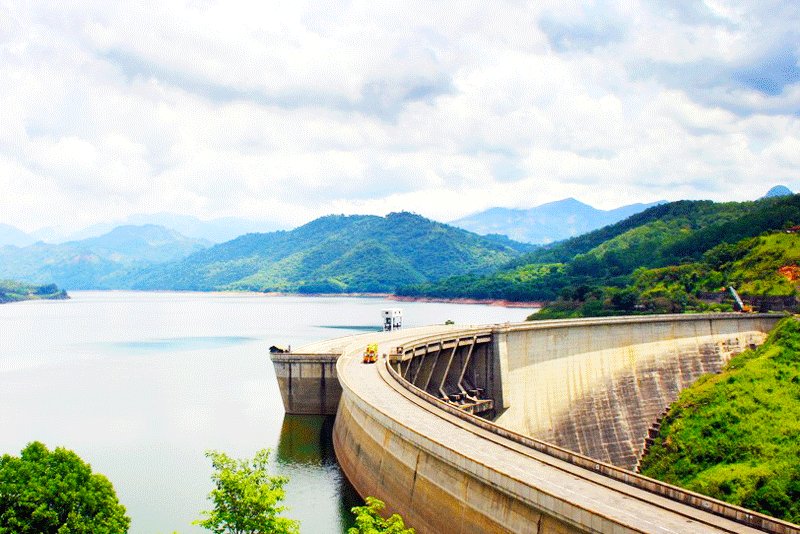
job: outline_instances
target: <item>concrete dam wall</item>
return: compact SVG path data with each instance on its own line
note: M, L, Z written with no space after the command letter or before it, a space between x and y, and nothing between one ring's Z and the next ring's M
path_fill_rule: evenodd
M387 503L387 511L400 513L418 532L479 533L508 532L556 533L575 532L715 532L800 534L799 527L655 481L629 471L651 423L687 384L704 372L717 371L733 354L762 342L780 316L722 315L669 316L547 322L475 327L432 327L380 334L365 334L305 347L293 362L291 355L272 356L283 388L293 383L292 400L300 410L330 409L333 398L328 368L324 371L325 390L314 389L313 376L322 376L320 354L339 354L334 375L342 387L333 434L335 452L344 472L362 496L374 495ZM367 343L379 342L379 363L364 365L360 357ZM307 361L309 373L299 369Z
M677 399L678 393L703 374L719 372L732 356L762 343L777 319L770 317L684 316L676 318L662 316L640 318L633 322L628 319L610 319L576 322L509 326L494 331L493 335L500 368L503 405L495 421L500 426L626 469L634 469L642 452L648 429L668 406Z

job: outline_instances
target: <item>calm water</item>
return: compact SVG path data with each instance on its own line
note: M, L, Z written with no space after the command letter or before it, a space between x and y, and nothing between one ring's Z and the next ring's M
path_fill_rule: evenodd
M208 532L190 524L207 506L211 469L203 451L214 448L242 458L263 447L273 449L273 471L290 476L287 494L288 516L299 519L303 533L341 532L350 524L349 508L359 501L336 463L330 440L331 418L285 416L267 348L273 344L290 344L297 347L313 341L363 332L366 325L379 325L381 308L399 306L396 302L367 298L272 297L244 294L73 292L70 301L38 301L0 305L0 452L17 454L32 439L74 450L97 471L109 477L133 520L131 533ZM402 303L406 327L454 320L458 324L476 324L523 320L532 310L486 306L427 303Z

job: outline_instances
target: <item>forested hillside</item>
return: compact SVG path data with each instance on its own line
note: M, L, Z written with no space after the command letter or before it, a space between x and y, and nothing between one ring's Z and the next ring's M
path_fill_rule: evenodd
M291 291L311 293L366 292L392 292L399 286L434 281L442 277L470 273L487 273L495 270L533 247L498 237L483 237L409 213L391 213L387 217L367 216L331 216L323 217L293 230L259 234L249 234L194 254L178 262L144 270L129 281L129 286L137 289Z
M703 271L695 274L709 282L702 287L691 287L692 291L717 289L726 283L740 283L744 280L731 265L729 271L720 271L722 264L731 262L730 247L766 232L774 232L800 222L800 194L740 203L715 203L708 201L680 201L653 207L616 224L522 255L492 275L447 278L435 283L420 284L400 289L399 293L407 296L489 298L510 300L551 301L558 299L575 306L566 310L570 316L595 315L602 312L606 303L612 303L608 311L629 313L639 304L638 297L648 276L659 276L640 270L668 268L663 274L670 275L671 269ZM679 311L667 303L653 300L659 311ZM766 293L766 286L758 286L754 283L746 288ZM736 255L753 247L752 243L742 243ZM704 271L709 268L723 274L716 279ZM781 243L791 249L792 243ZM777 238L773 238L775 246L779 245Z

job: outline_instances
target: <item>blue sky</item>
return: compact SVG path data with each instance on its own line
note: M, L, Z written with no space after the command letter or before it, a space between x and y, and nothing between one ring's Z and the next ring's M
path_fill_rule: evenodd
M54 3L4 1L0 34L0 221L30 231L46 225L74 229L134 213L175 212L206 218L233 216L272 220L291 227L327 213L385 213L404 209L448 221L491 206L528 207L571 196L600 208L665 199L743 200L756 198L778 183L800 190L800 2L655 1L535 2L223 2L203 1L133 3L86 1Z

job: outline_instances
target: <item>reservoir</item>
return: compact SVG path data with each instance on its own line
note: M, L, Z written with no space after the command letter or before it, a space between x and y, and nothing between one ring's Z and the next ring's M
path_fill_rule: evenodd
M268 351L271 344L299 346L319 340L379 330L382 308L402 307L406 328L451 321L463 325L522 321L534 310L470 304L398 302L377 298L268 296L255 294L98 291L74 291L68 301L32 301L0 305L0 454L18 454L30 441L39 440L52 449L60 445L73 450L96 471L108 476L132 519L131 534L209 532L191 524L209 504L211 464L203 453L212 448L236 457L250 457L260 448L272 449L271 470L290 477L285 504L290 508L284 515L301 521L301 532L344 532L351 522L349 508L360 503L336 463L330 441L331 418L285 416Z

